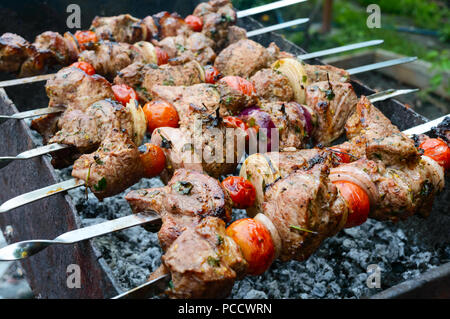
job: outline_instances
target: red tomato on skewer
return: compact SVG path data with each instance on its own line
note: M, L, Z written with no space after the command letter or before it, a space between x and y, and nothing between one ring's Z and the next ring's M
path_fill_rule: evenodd
M90 64L86 62L82 61L78 61L80 62L76 62L70 65L70 67L75 67L82 70L87 74L89 75L93 75L96 73L94 67Z

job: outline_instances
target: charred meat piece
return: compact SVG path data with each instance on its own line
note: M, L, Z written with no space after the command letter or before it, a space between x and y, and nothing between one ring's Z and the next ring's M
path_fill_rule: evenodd
M171 37L179 35L189 35L192 31L181 16L176 13L169 14L166 10L152 16L155 23L158 28L158 38L162 39L167 37Z
M199 114L206 113L212 115L219 109L220 117L237 114L245 108L256 104L256 95L248 96L230 87L225 83L221 83L214 85L203 83L205 84L197 84L190 86L165 86L157 85L152 87L152 98L157 99L164 100L173 104L177 110L182 123L186 122L187 124L192 123L190 116L194 113Z
M30 43L18 35L11 33L4 33L0 38L0 70L7 72L18 72L22 64L29 56L28 52L30 45Z
M41 73L46 70L47 64L51 64L53 57L52 52L46 49L44 50L40 50L18 35L10 33L5 33L0 38L0 70L6 72L19 73L19 76L27 76Z
M243 28L233 25L228 28L227 45L230 45L234 43L247 38L247 31Z
M216 51L220 51L227 43L228 32L228 28L236 23L237 17L230 0L212 0L212 1L201 3L195 8L193 15L200 17L203 21L203 27L202 31L207 37L212 39L215 43L215 47Z
M126 84L135 89L139 96L139 98L143 103L152 100L152 89L155 85L178 86L188 86L204 82L203 77L203 71L198 63L194 61L181 65L171 65L167 64L159 66L152 64L145 64L138 62L132 64L120 71L114 81L117 84Z
M348 209L343 201L338 195L337 189L327 178L327 166L319 165L308 171L297 171L278 181L269 187L265 195L265 202L261 210L272 222L276 228L282 240L281 260L285 261L293 259L300 261L307 259L320 245L326 237L332 236L338 231L341 220L346 214Z
M95 17L91 25L90 30L96 33L98 39L106 40L129 43L133 43L137 42L141 40L145 40L149 35L147 34L144 39L144 32L148 33L148 30L143 31L142 26L141 28L140 20L128 14L117 15L119 16L107 17Z
M114 128L102 142L100 148L93 153L82 155L74 164L72 172L72 176L85 181L87 185L99 200L115 195L121 192L139 181L143 175L143 169L138 148L133 142L126 131L121 131Z
M271 56L266 48L254 41L248 39L244 39L230 45L220 52L215 61L214 66L224 75L237 75L245 78L249 78L258 71L269 66L275 59Z
M70 47L69 47L65 38L57 32L47 31L37 36L33 44L36 49L43 52L46 51L50 51L54 60L52 64L63 65L67 65L76 60L77 56Z
M305 69L309 83L325 81L338 82L347 82L350 80L350 76L347 71L330 65L314 65L304 64Z
M325 146L329 144L343 134L345 125L347 120L354 110L358 100L351 84L339 82L324 81L309 85L306 89L306 105L312 108L316 116L317 124L314 129L313 138L315 143Z
M227 193L223 189L219 181L207 175L200 172L184 169L180 169L175 171L174 175L166 186L160 188L131 191L126 197L132 208L134 213L149 211L155 211L162 217L163 225L158 234L162 248L165 251L171 246L176 239L185 229L197 224L204 218L208 216L221 218L226 221L231 220L231 203Z
M49 98L49 107L60 106L71 106L81 110L85 109L95 102L106 98L114 99L114 95L109 82L104 78L96 74L97 75L90 76L80 69L73 67L66 67L57 72L53 78L47 81L46 87L46 91Z
M239 247L231 238L226 235L224 221L218 218L212 217L206 217L199 224L184 231L175 241L170 247L162 258L163 263L171 274L172 278L173 288L168 291L169 296L173 298L224 298L229 295L233 286L235 281L245 273L246 264Z
M202 173L182 169L176 171L167 186L160 188L132 191L126 197L135 212L150 211L155 211L161 216L163 224L158 234L160 242L165 254L162 258L163 265L157 270L158 274L171 272L173 287L168 292L171 297L182 298L200 298L223 297L228 295L236 279L240 278L245 272L247 265L237 245L225 232L225 221L229 221L231 217L231 203L227 193L223 189L218 181Z
M133 127L133 121L132 116L127 108L120 104L112 100L101 100L91 104L86 110L81 110L76 107L69 107L64 113L60 119L58 125L60 129L49 141L49 143L58 143L75 146L81 153L91 151L98 147L100 144L113 129L121 131L126 130L131 136L134 134Z
M308 134L306 130L306 120L301 105L295 102L270 102L270 103L261 103L261 110L266 111L270 116L278 131L279 137L279 147L281 150L291 147L300 149L304 147L308 139Z
M293 90L290 85L289 80L282 74L271 69L265 68L255 73L250 79L254 86L258 97L263 100L270 101L285 101L287 102L295 100Z
M444 140L449 146L450 144L450 118L448 115L438 126L433 128L432 131L432 133Z
M417 161L419 154L417 149L414 144L414 141L399 131L399 129L395 126L374 106L370 102L364 95L358 102L354 113L348 120L345 127L347 138L356 144L366 144L366 156L370 159L382 160L385 164L393 164L408 161Z
M216 54L213 49L214 45L214 41L204 35L203 33L196 32L186 36L182 35L167 37L159 41L152 41L156 46L160 47L168 54L170 64L180 64L189 61L196 61L203 65L212 64L216 58Z
M93 50L86 50L79 54L79 61L84 61L89 63L93 66L97 73L104 75L107 78L112 80L117 74L117 72L135 62L137 58L141 56L134 46L132 44L103 41L94 46Z
M201 117L203 116L195 115L192 119L191 127L183 126L179 128L158 128L152 133L151 143L161 146L166 156L166 167L161 176L164 181L167 181L175 170L179 168L187 168L206 173L216 178L228 174L233 173L245 149L245 132L240 129L230 129L228 133L225 126L220 120L217 123L216 118L209 116Z

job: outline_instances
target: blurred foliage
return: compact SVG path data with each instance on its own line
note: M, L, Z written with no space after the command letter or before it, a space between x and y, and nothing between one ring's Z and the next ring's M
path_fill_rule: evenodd
M332 31L328 34L321 34L317 28L311 28L307 36L302 32L284 32L285 36L290 40L311 52L332 47L373 39L384 39L383 49L398 53L403 55L416 56L431 63L432 67L430 71L436 72L430 83L430 90L434 89L441 84L444 70L450 70L450 22L450 11L445 1L415 0L333 0L333 12ZM309 0L308 2L297 5L296 10L286 8L281 11L285 21L296 18L309 16L315 6L321 4L324 0ZM366 9L367 5L377 3L381 9L381 19L382 27L378 29L369 29L366 23L368 16ZM271 2L270 0L233 0L233 4L237 7L243 9ZM396 27L415 27L419 33L433 33L438 36L427 36L398 31ZM321 23L322 16L320 10L313 21L316 25ZM276 19L271 18L268 23L277 23Z

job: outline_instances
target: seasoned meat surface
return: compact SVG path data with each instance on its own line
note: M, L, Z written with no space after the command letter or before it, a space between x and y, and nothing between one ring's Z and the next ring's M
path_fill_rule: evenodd
M173 298L224 298L229 295L236 279L246 270L246 262L243 257L239 247L231 238L226 235L224 221L215 217L206 217L199 224L184 231L175 241L170 247L162 258L164 265L170 272L172 276L173 289L169 290L169 295Z
M229 27L235 24L237 17L230 0L212 0L208 2L201 3L194 9L193 15L201 17L203 21L202 33L215 42L215 47L217 52L221 50L227 43L228 31Z
M16 34L10 33L4 33L0 38L0 70L7 72L18 72L23 62L28 58L28 54L29 42L20 36Z
M314 129L313 138L316 144L320 144L324 146L328 145L333 141L343 134L345 125L347 120L354 110L358 100L356 95L350 83L322 81L309 85L306 89L306 105L312 108L316 116L317 124Z
M414 141L399 131L399 129L374 106L370 102L364 95L357 103L354 114L348 120L345 127L347 138L355 143L362 143L366 145L366 156L370 159L376 159L381 160L387 164L393 164L408 161L417 161L419 154L417 149L414 144Z
M180 64L189 61L196 61L203 65L212 64L216 58L216 54L213 49L214 45L213 41L202 33L195 32L187 36L182 36L182 35L167 37L159 41L153 41L153 43L164 50L168 54L170 64Z
M266 111L270 116L278 131L279 137L279 146L280 150L292 147L300 149L304 147L307 141L306 122L301 106L295 102L270 102L270 103L261 103L261 110Z
M282 248L280 259L284 261L293 259L301 261L305 260L317 249L324 239L336 233L343 217L347 212L347 208L343 200L338 197L337 188L327 179L327 167L319 165L308 171L297 171L278 181L269 187L265 195L265 202L262 207L262 211L274 224L282 240Z
M86 50L80 53L79 58L80 61L84 61L89 63L93 66L97 73L104 75L107 78L112 80L116 76L118 72L132 63L139 57L139 52L135 49L133 45L125 43L120 43L108 41L103 41L97 45L95 45L93 50Z
M140 152L129 136L127 132L114 129L113 128L102 142L98 150L93 153L83 155L73 164L72 176L85 181L87 185L98 199L102 200L103 198L112 196L121 192L139 181L143 175L143 169L140 157Z
M173 86L188 86L204 82L201 67L197 62L192 61L182 65L171 65L167 64L159 66L152 64L145 64L138 62L132 64L120 71L114 80L115 84L126 84L134 88L139 95L139 99L143 102L149 102L152 98L152 89L154 85Z
M142 40L146 40L142 38L142 31L139 27L140 20L128 14L117 15L119 16L107 17L95 17L91 25L90 30L95 32L98 38L103 40L107 40L128 43L133 43Z
M323 81L340 82L347 82L350 80L350 76L347 71L330 65L316 65L304 64L305 69L309 83L319 82Z
M293 90L290 85L289 80L283 75L269 68L265 68L255 73L250 79L254 86L258 97L263 100L270 101L285 101L287 102L295 100Z
M160 188L132 191L126 197L135 212L154 210L161 216L163 224L158 234L160 242L165 254L162 258L163 266L158 269L157 274L171 272L173 288L168 291L169 296L177 298L216 298L228 296L235 280L244 274L247 266L238 246L234 242L225 232L225 221L229 221L231 217L231 203L227 193L223 189L218 181L202 173L183 169L176 171L167 186Z
M180 169L175 171L173 176L167 185L161 188L139 190L133 191L126 195L126 199L130 204L134 213L149 211L155 211L162 217L163 225L158 234L162 248L165 251L184 230L192 225L196 225L204 218L208 216L217 217L229 222L231 215L231 203L227 193L223 189L220 183L215 179L203 173L186 169Z
M57 72L53 78L47 81L46 90L49 100L49 107L58 106L72 106L83 111L93 103L100 100L109 98L114 100L114 95L109 82L101 76L97 75L90 76L80 69L73 67L66 67Z
M49 143L58 143L72 145L82 152L93 150L98 147L110 132L115 129L119 131L125 130L132 136L134 133L132 116L127 108L115 101L109 99L95 102L89 106L86 110L81 110L75 107L69 107L64 113L60 119L58 124L60 129L49 141Z
M244 39L230 45L220 52L215 61L214 66L224 75L237 75L245 78L249 78L259 70L268 67L274 60L265 47L254 41L248 39Z

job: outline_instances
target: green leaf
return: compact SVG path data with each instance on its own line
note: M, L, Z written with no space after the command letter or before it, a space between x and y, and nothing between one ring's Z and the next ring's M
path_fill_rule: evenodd
M99 180L99 182L95 185L93 186L96 192L97 191L101 191L105 190L107 185L107 182L104 176L103 178Z

